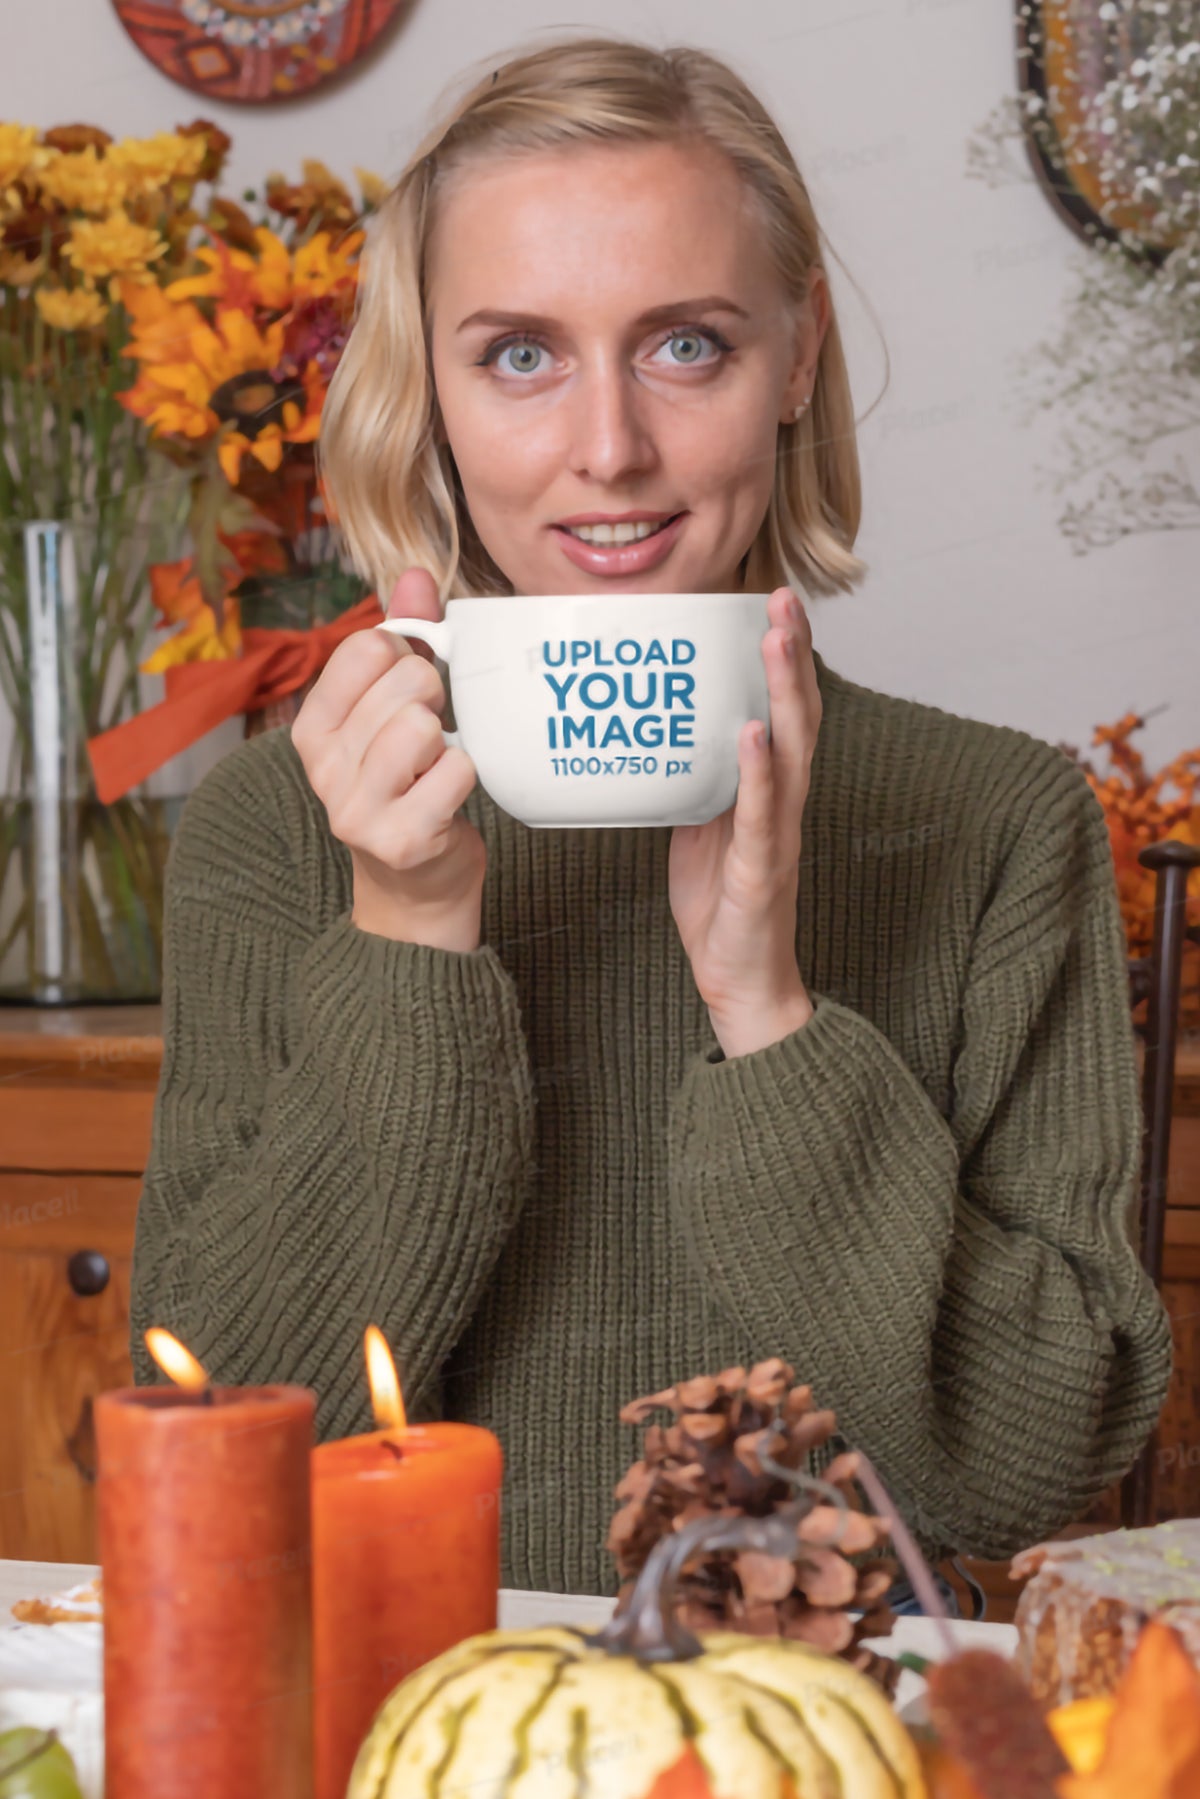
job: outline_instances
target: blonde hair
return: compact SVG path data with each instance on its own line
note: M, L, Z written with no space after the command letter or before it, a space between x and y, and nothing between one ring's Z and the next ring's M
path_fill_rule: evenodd
M567 38L516 56L477 81L422 140L370 224L356 322L326 398L320 433L321 468L340 530L356 569L373 582L384 604L398 575L416 565L433 573L443 602L456 596L510 594L513 588L484 547L473 527L451 451L435 439L439 417L428 343L428 250L438 196L458 172L503 156L601 143L705 141L725 154L757 200L769 253L791 306L802 304L812 268L822 268L821 236L807 189L778 127L740 77L712 54L688 46L657 50L634 41L593 35ZM810 405L800 420L779 426L773 487L767 515L741 567L744 590L763 593L786 584L819 595L850 590L868 570L852 549L860 523L861 487L852 398L832 297Z

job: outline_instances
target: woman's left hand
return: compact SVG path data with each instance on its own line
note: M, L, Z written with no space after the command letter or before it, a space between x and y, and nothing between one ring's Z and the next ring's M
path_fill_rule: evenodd
M750 721L738 736L739 785L735 806L706 824L675 827L669 850L669 888L671 909L700 994L707 1006L718 1043L727 1057L747 1054L778 1041L807 1022L814 1011L796 961L797 904L802 819L822 710L808 618L799 600L786 587L775 590L769 600L770 629L761 643L770 699L770 742L761 723ZM755 735L762 730L762 747L755 748Z

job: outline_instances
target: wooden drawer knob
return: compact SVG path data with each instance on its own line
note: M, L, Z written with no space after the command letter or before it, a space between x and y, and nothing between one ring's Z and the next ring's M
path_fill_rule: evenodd
M73 1290L78 1296L87 1297L98 1295L106 1289L110 1276L110 1267L104 1255L99 1252L90 1250L80 1250L71 1256L67 1265L68 1279Z

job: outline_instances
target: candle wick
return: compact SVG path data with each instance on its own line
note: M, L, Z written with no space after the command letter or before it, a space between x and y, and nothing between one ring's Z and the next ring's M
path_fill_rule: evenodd
M397 1443L392 1440L385 1437L382 1442L382 1447L390 1453L396 1460L400 1460L404 1459L404 1453L402 1447Z
M214 1403L213 1392L210 1386L206 1385L202 1390L201 1395L201 1404L211 1407Z

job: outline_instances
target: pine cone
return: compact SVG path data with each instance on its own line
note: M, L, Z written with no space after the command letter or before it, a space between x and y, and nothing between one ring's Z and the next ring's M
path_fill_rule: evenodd
M616 1610L624 1610L637 1576L659 1539L702 1516L765 1516L795 1501L795 1490L759 1463L758 1440L768 1430L767 1455L782 1467L803 1471L811 1452L826 1443L836 1430L835 1414L813 1408L811 1387L792 1385L794 1370L778 1357L747 1370L740 1366L689 1380L624 1406L620 1420L640 1426L660 1407L675 1414L672 1425L646 1424L642 1459L633 1464L614 1490L619 1504L606 1539L622 1581ZM864 1638L890 1634L893 1616L884 1599L897 1571L891 1559L870 1556L889 1536L885 1521L865 1513L852 1486L858 1463L854 1452L837 1455L821 1478L842 1492L851 1509L837 1547L838 1509L818 1502L797 1528L800 1547L795 1561L755 1552L703 1551L684 1567L677 1584L676 1614L690 1630L723 1629L798 1639L843 1656L892 1692L899 1672L895 1663L861 1646Z

